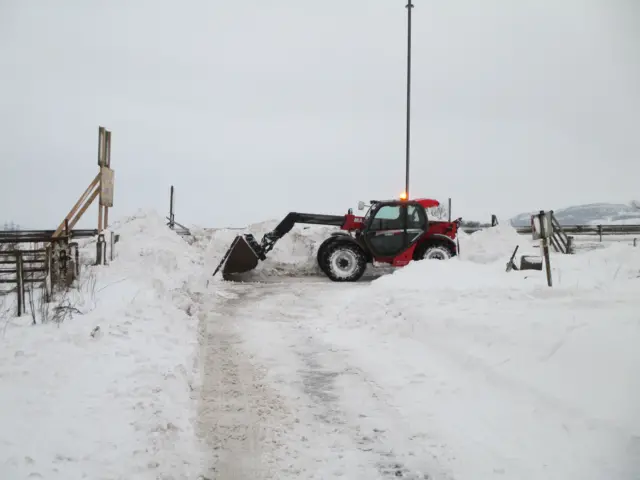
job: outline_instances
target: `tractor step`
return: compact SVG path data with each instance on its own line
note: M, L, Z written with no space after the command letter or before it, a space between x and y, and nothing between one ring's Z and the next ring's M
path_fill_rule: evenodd
M252 234L245 234L236 237L220 262L213 274L214 277L222 268L223 278L231 274L243 273L255 269L260 260L265 260L266 256L263 251L260 245Z

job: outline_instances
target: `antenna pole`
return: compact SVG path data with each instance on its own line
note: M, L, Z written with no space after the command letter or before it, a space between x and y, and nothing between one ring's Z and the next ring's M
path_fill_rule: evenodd
M406 117L406 167L405 190L406 198L410 199L409 193L410 173L410 112L411 90L411 36L412 38L411 28L412 10L414 6L412 0L408 0L406 7L408 11L408 16L407 23L408 27L407 32L407 94Z

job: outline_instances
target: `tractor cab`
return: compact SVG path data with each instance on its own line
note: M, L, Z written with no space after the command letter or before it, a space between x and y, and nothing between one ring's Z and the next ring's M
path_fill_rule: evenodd
M363 226L358 239L365 244L368 251L376 258L385 259L395 257L406 251L418 241L428 230L428 219L423 205L416 201L389 200L372 202L370 207L363 220Z

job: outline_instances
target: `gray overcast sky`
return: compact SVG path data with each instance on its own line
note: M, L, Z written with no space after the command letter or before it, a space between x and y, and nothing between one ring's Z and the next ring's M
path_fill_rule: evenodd
M297 211L343 213L361 199L396 197L404 187L406 0L305 0L179 1L0 0L0 221L12 220L29 227L51 228L61 220L96 173L97 128L100 123L113 131L112 165L116 172L114 218L150 207L167 211L169 184L177 186L177 220L208 226L240 226ZM640 0L414 0L412 195L454 200L454 216L487 220L492 212L503 218L525 211L599 201L627 201L640 196ZM94 213L81 226L94 226Z

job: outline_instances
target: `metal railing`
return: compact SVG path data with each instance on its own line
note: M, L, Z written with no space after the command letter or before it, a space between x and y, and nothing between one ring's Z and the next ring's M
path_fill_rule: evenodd
M15 230L13 231L0 231L0 244L46 243L54 241L54 230ZM90 230L88 229L73 229L64 235L70 239L73 238L87 238L95 236L99 233L97 229Z
M640 235L640 225L563 225L559 224L564 232L567 234L580 235L590 235L602 237L608 235L632 235L636 234ZM462 226L461 229L467 233L471 233L491 227L487 225L487 226L469 227ZM532 234L532 226L521 226L519 227L514 227L517 232L521 234Z
M602 242L602 236L613 235L640 235L640 225L561 225L562 230L567 234L576 235L583 235L598 236ZM515 227L519 234L531 234L532 230L531 227Z
M167 226L174 231L179 235L183 237L187 237L191 236L191 231L186 227L175 220L175 210L174 200L175 190L173 185L171 185L170 190L170 205L169 216L165 218L168 220Z

